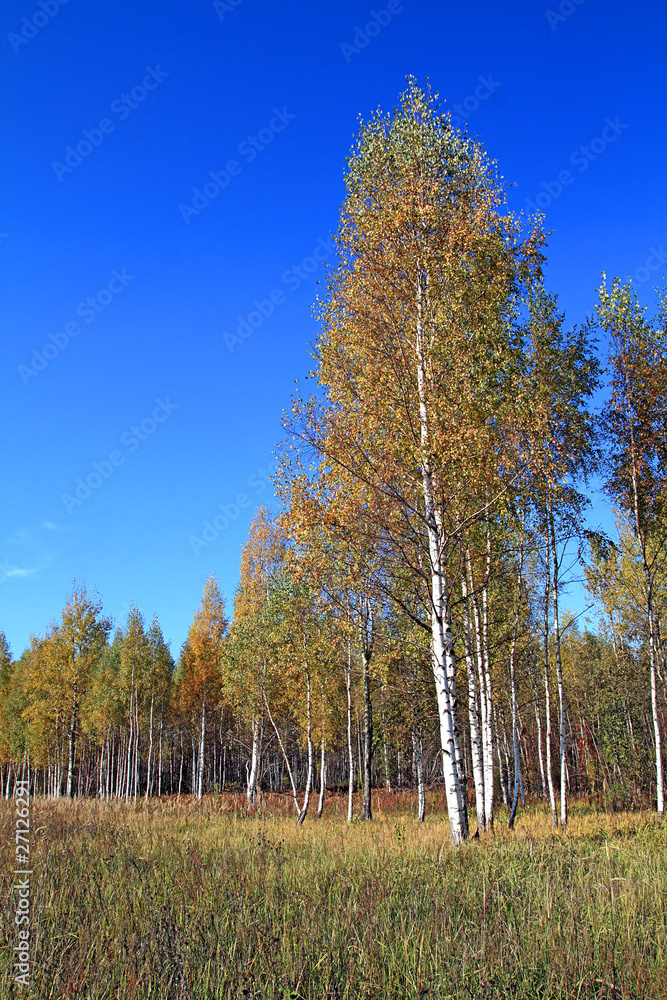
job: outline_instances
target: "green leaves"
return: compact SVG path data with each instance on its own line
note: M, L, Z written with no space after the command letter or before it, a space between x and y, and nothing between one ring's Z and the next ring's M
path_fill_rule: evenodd
M624 285L616 277L609 292L605 283L600 287L596 321L609 339L609 397L603 410L601 422L606 449L607 477L605 487L608 494L624 511L632 515L638 535L655 528L667 514L667 335L663 311L655 322L649 321L630 284Z

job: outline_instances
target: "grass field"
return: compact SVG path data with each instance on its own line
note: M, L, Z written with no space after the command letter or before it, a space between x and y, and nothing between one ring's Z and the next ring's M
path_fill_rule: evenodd
M12 983L12 949L16 942L12 893L14 861L14 812L12 802L2 802L0 996L88 1000L236 998L423 998L485 998L618 998L667 999L667 826L648 813L601 814L575 802L568 830L554 834L543 805L520 812L516 832L509 834L502 810L494 834L452 850L440 794L429 793L427 822L418 825L411 796L378 792L374 797L374 822L346 824L343 797L329 797L322 820L312 816L298 829L287 798L264 795L261 812L248 816L242 796L214 796L201 802L165 800L130 807L96 802L35 802L32 807L32 931L34 935L30 991Z

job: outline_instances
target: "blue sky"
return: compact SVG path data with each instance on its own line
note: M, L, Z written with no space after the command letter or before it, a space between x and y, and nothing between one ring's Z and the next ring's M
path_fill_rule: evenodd
M602 270L637 280L642 300L652 304L667 248L664 103L665 13L663 4L563 0L560 5L537 2L445 4L432 0L342 1L328 5L250 0L152 3L6 0L1 14L0 67L6 102L0 165L4 197L0 227L3 362L1 376L3 488L0 494L0 622L16 654L58 614L74 578L99 591L109 614L121 623L132 600L159 620L177 652L210 571L216 573L231 603L242 546L255 506L271 497L268 474L294 384L309 371L308 350L317 332L311 309L343 195L344 165L361 115L394 106L408 74L426 77L483 142L512 188L511 207L541 206L551 231L547 281L573 323L590 313Z

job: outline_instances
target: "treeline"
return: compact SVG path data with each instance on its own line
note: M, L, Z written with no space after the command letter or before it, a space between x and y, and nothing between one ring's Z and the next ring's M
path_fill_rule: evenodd
M319 812L326 787L346 788L351 819L354 788L361 789L361 817L372 818L371 787L415 787L418 818L424 818L426 785L443 781L452 838L456 844L470 836L469 807L474 802L478 830L491 828L499 795L510 808L510 825L526 794L547 799L555 825L567 823L568 797L586 793L623 806L652 802L664 813L664 735L667 712L667 329L665 309L650 319L629 285L603 283L590 322L570 330L542 281L545 241L538 218L525 224L507 211L502 183L480 145L453 127L434 97L410 82L397 111L364 124L349 160L335 264L322 302L311 397L294 399L275 480L282 514L258 510L245 545L231 625L215 580L211 578L175 665L156 621L148 628L135 608L114 638L99 601L75 587L60 620L13 665L6 650L1 671L3 781L30 765L35 790L49 794L92 794L129 799L158 794L243 789L252 803L264 789L287 791L301 823L316 792ZM601 477L618 525L615 539L585 529L586 484L593 473ZM582 569L599 619L596 633L563 606L573 564ZM605 370L594 347L597 335L605 345ZM591 407L597 393L605 396L598 414Z

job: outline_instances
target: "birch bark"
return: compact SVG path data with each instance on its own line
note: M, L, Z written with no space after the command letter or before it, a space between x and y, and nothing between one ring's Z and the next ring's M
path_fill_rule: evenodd
M441 536L436 513L430 455L430 432L426 390L426 377L424 359L424 332L422 314L425 276L420 272L417 283L417 384L418 388L423 496L431 570L431 654L438 706L444 777L447 801L451 841L456 845L467 839L469 834L466 799L459 770L460 750L457 746L456 694L455 683L456 664L448 595L448 583L444 563L444 540Z
M477 822L478 830L482 832L486 830L484 795L484 762L478 690L478 678L475 666L471 626L470 601L467 582L467 575L464 568L461 574L461 580L463 603L464 633L464 644L468 685L468 707L472 766L475 789Z
M355 773L354 772L354 748L352 732L352 710L351 687L351 649L349 640L348 639L347 660L345 678L346 685L347 705L347 734L348 756L348 798L347 821L351 822L353 818L353 797Z

